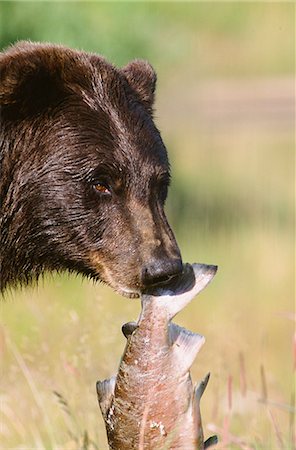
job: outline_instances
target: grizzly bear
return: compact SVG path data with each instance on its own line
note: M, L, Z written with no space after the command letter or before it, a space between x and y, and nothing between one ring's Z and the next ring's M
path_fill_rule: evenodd
M0 89L1 120L0 157L0 196L1 202L0 235L1 292L7 287L36 280L43 272L68 270L105 282L122 295L135 298L146 288L171 279L183 270L179 249L164 212L164 208L170 177L167 153L159 132L153 121L153 102L157 75L147 62L136 59L120 70L100 56L55 45L21 42L2 53L0 59L1 84Z

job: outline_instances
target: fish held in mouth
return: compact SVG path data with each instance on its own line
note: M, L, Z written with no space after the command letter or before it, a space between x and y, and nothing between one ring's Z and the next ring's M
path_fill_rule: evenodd
M179 326L172 322L173 317L180 311L201 291L206 287L216 274L217 266L201 264L185 264L181 275L160 286L155 286L141 295L142 310L138 322L130 322L124 325L122 330L127 339L126 347L116 377L97 383L97 393L107 432L110 449L131 450L135 449L142 450L146 449L157 450L166 449L203 450L216 443L216 436L204 441L200 409L200 400L209 380L209 374L194 387L190 375L190 368L197 354L205 341L204 337Z

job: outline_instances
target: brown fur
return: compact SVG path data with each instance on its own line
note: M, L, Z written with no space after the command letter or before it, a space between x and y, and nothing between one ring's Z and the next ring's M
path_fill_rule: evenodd
M4 52L0 58L1 83L0 88L1 122L0 161L1 234L0 238L1 258L1 289L18 282L27 282L38 277L45 270L70 270L104 281L125 295L136 296L147 285L157 283L179 272L182 268L179 250L163 210L169 182L169 167L166 150L152 118L152 111L156 78L155 72L146 61L133 61L120 71L100 56L53 45L22 42Z

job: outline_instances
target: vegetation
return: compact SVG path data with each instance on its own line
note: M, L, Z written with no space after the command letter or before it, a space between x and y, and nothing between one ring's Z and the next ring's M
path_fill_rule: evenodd
M0 2L0 43L2 48L19 39L55 42L100 53L120 66L137 57L146 58L154 65L159 75L155 117L170 154L173 179L167 207L168 214L182 250L184 260L219 264L219 271L213 284L178 317L178 323L205 335L207 341L193 368L193 379L198 380L211 370L212 377L202 403L205 434L219 433L220 443L216 448L233 449L292 449L294 436L295 393L293 389L293 375L295 367L293 336L295 321L293 310L294 288L294 187L293 96L295 5L291 3L254 3L78 2ZM96 400L95 380L106 378L116 371L124 344L120 329L122 324L137 317L140 302L120 298L109 289L70 275L46 276L38 287L8 292L1 306L0 337L1 373L0 448L21 449L106 449L105 431Z

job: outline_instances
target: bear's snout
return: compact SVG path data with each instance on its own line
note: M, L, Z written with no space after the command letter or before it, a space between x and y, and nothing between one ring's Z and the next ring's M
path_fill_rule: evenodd
M146 287L157 284L167 281L171 278L178 275L182 272L183 267L181 258L177 259L162 258L149 261L148 264L143 266L141 277L141 284Z

